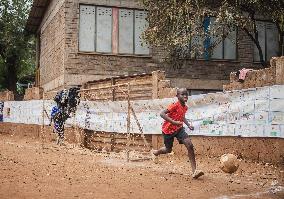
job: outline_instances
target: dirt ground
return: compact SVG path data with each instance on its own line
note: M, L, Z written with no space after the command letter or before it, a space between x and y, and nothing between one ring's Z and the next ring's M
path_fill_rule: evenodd
M99 199L104 198L108 199L113 198L121 199L124 198L148 198L152 199L173 198L210 198L214 199L257 198L268 199L266 198L279 199L284 199L284 166L261 163L254 163L242 160L238 171L234 174L226 174L219 169L219 158L197 157L198 166L205 172L206 175L197 180L192 180L190 165L187 161L186 157L177 157L174 155L165 155L159 159L158 165L151 160L135 161L126 162L124 153L96 153L78 146L68 144L65 146L58 147L53 143L43 143L37 140L26 137L20 137L0 134L0 199L13 198L93 198Z

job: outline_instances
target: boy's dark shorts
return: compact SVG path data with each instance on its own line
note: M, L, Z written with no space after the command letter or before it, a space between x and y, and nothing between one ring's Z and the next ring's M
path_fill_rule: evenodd
M179 143L179 144L183 144L183 140L187 138L189 138L189 136L185 131L184 127L182 127L182 128L178 130L172 134L166 134L163 132L162 132L164 139L164 144L167 149L172 149L174 140L175 136L176 137Z

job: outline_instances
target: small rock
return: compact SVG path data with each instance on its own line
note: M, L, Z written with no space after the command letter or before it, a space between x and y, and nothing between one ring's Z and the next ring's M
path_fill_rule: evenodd
M271 186L275 186L278 185L279 182L277 180L273 180L271 183Z

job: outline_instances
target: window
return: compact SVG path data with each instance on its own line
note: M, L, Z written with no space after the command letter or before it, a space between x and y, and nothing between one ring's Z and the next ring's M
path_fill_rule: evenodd
M214 59L219 59L232 60L236 60L237 56L236 45L236 30L235 30L231 32L229 32L231 33L216 46L214 48L212 52L211 58ZM211 39L214 40L214 38Z
M278 30L275 24L270 22L258 21L256 23L258 34L258 39L262 50L264 61L267 61L271 59L271 57L276 56L278 51ZM254 61L260 61L259 52L255 44L254 46Z
M79 37L79 51L90 52L99 52L103 53L124 54L149 55L149 47L142 42L141 35L148 25L148 22L146 21L147 11L109 7L86 5L80 5L80 14Z
M232 31L231 31L229 35L224 39L221 41L219 41L217 45L213 48L211 52L205 50L208 49L215 42L217 42L217 37L212 36L207 38L203 41L198 37L196 36L192 39L191 44L192 45L199 43L199 45L203 46L205 51L202 57L197 51L196 59L197 58L203 58L207 60L210 59L232 60L237 60L237 48L236 41L237 35L237 31L236 29ZM214 26L215 17L209 17L208 18L204 20L204 30L207 31L211 27L209 26Z

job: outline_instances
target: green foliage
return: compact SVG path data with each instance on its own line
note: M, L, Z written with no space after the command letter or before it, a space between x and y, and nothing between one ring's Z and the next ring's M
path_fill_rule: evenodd
M34 53L35 45L34 38L27 34L24 30L28 16L29 11L31 4L31 0L1 0L0 3L0 89L7 88L11 90L15 90L18 79L24 76L34 74L35 71L34 66Z
M216 16L218 12L207 5L206 1L186 0L179 0L181 1L173 0L158 0L154 1L150 0L143 0L144 4L149 13L148 15L149 27L144 34L144 38L150 45L155 46L159 46L161 45L167 49L171 50L177 48L181 50L187 48L190 43L191 47L191 51L190 52L192 56L197 53L202 54L204 51L204 47L203 42L207 37L221 35L223 30L222 25L218 20L211 24L208 31L204 31L204 21L206 17L211 16ZM218 42L217 40L215 46ZM219 40L220 43L220 37Z
M231 32L236 28L244 30L258 48L261 60L263 62L262 50L261 50L258 39L258 33L256 27L256 16L260 15L268 18L281 25L282 29L284 26L284 10L283 0L274 0L270 1L260 0L179 0L143 0L143 4L144 4L149 13L148 17L149 27L144 33L143 37L146 42L153 46L162 46L168 51L170 55L185 57L183 53L189 54L191 58L198 54L203 54L207 50L210 52L225 38L230 38ZM204 44L207 38L214 38L214 42L210 44L208 49L204 49ZM214 18L210 23L208 28L205 27L205 22L208 17ZM183 52L181 53L172 53L178 51ZM187 49L190 44L190 50Z

